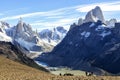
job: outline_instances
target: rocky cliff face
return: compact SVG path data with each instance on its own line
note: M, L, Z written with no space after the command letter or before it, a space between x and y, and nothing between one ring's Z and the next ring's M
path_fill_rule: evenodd
M26 41L36 43L38 42L35 42L31 39L36 38L34 37L38 35L32 30L32 29L30 25L23 22L24 21L19 21L17 25L11 28L7 31L7 34L13 38L13 39L17 39L21 38Z
M81 18L80 17L78 21L78 25L84 24L83 23L83 19Z
M68 32L66 36L53 50L53 51L47 54L44 54L35 59L38 60L38 61L47 63L50 66L65 66L69 67L73 69L77 69L94 72L97 74L101 74L103 73L101 70L101 69L110 73L111 73L115 74L120 73L119 63L120 65L120 54L119 56L120 50L120 23L116 23L114 27L112 28L108 26L107 26L102 22L104 22L104 18L99 15L101 12L100 8L98 7L96 7L96 8L89 12L87 13L89 14L96 18L97 16L97 22L91 17L89 21L89 15L87 19L86 17L87 22L80 25L73 24ZM99 11L95 13L96 10L98 10Z
M101 7L96 6L95 9L93 9L87 13L86 17L85 18L84 22L97 22L97 20L99 20L103 22L104 24L105 22L105 20L101 9L99 8Z
M112 28L116 21L117 20L113 19L109 20L111 21L105 21L102 10L101 9L99 6L96 6L95 8L89 11L86 15L84 19L80 18L79 19L77 25L79 25L79 26L84 23L89 22L97 22L99 20L103 23L110 26L112 25Z

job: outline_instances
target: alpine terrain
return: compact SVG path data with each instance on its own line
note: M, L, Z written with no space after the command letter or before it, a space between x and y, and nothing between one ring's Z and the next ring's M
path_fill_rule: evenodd
M105 20L101 9L98 6L96 7L90 11L89 11L85 17L85 19L79 19L78 24L73 24L65 37L57 46L56 45L52 51L53 52L44 53L37 58L35 60L46 63L50 66L56 67L65 66L69 67L73 69L77 69L85 71L92 72L95 74L103 75L107 73L112 74L116 74L116 75L120 73L120 51L120 23L117 23L117 21L113 19L107 22Z
M55 45L49 44L47 43L40 38L39 39L39 34L37 32L33 31L30 25L25 23L22 19L20 19L17 25L9 28L5 28L5 30L4 30L7 36L8 35L10 37L11 37L13 45L22 47L22 50L20 50L28 56L28 57L33 58L42 53L43 52L48 52L52 50L54 46Z

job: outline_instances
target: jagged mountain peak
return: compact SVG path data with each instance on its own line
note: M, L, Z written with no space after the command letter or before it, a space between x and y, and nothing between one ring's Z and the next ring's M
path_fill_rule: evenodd
M31 25L27 24L20 19L18 22L19 23L15 26L18 32L33 32L32 29Z
M5 29L11 28L10 27L10 26L7 22L1 21L0 22L0 32L5 33Z
M36 35L37 37L37 32L36 34L34 30L33 32L31 25L27 24L24 22L23 21L21 18L18 22L18 24L12 28L13 32L13 35L14 39L21 38L29 42L32 42L33 38L35 38ZM34 41L33 42L34 44Z
M25 50L32 52L39 52L40 55L40 52L44 52L45 50L45 52L50 50L54 47L53 46L42 41L39 36L37 32L33 31L31 26L28 24L27 24L24 22L23 21L21 18L18 22L18 24L16 26L12 27L7 30L6 31L7 35L11 37L13 40L14 45L18 44L22 47L26 49Z
M104 24L105 22L105 21L101 8L98 6L95 7L95 8L89 11L85 17L84 23L87 22L97 22L97 20L99 20L103 22Z
M7 22L3 21L0 21L0 26L3 26L5 28L10 28L10 26Z

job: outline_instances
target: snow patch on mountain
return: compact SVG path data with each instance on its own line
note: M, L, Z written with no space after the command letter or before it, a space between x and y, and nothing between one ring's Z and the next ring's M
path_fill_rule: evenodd
M93 23L89 26L90 28L95 26L95 23Z
M86 38L90 36L90 34L92 33L88 32L85 31L80 34L85 37L86 37Z
M28 50L30 50L30 48L31 48L36 44L34 43L25 41L24 39L20 38L14 40L17 41L20 45L24 47Z
M86 38L90 36L90 32L86 32L85 36Z
M104 31L99 35L102 36L104 38L106 36L111 34L110 30L109 32Z
M80 34L83 36L87 33L85 31Z
M58 43L53 40L50 40L50 41L47 39L42 39L43 42L51 45L56 46Z
M0 32L0 41L11 42L12 42L12 38L11 38L4 33Z
M6 35L6 29L10 28L9 27L9 24L5 22L0 21L0 41L12 42L12 38L10 38L10 37Z
M104 25L100 25L94 30L99 31L104 30L106 26Z

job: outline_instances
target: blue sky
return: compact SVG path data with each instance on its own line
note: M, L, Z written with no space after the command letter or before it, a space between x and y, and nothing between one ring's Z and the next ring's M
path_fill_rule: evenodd
M78 19L81 18L85 19L84 18L87 12L96 6L100 6L102 10L106 20L113 18L117 18L115 19L120 20L120 0L2 0L0 4L0 20L5 21L12 25L16 25L20 17L22 17L24 22L31 24L32 28L40 30L46 28L51 28L59 26L63 26L67 28L70 27L68 26L74 22L77 22Z

